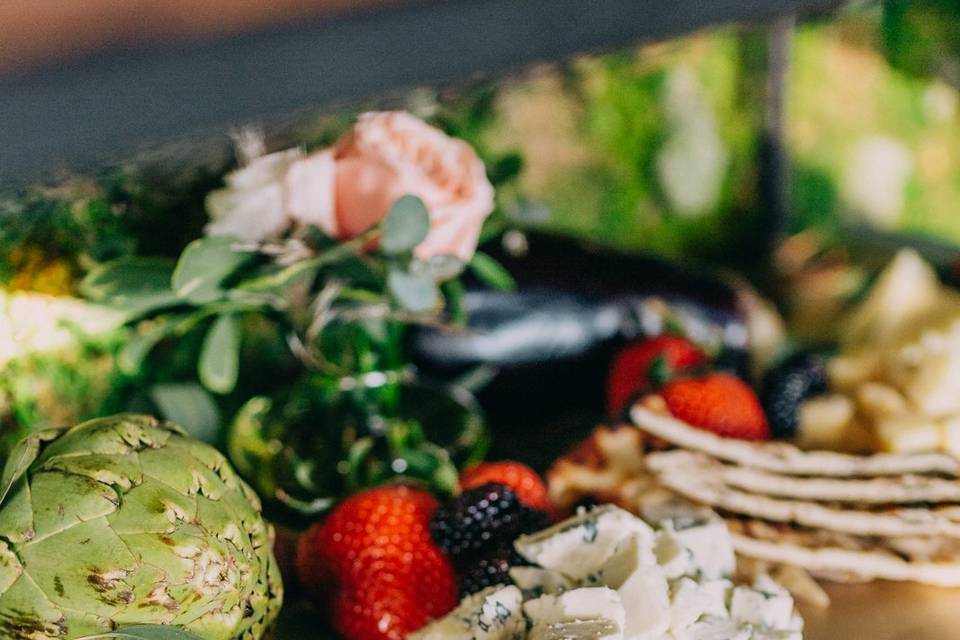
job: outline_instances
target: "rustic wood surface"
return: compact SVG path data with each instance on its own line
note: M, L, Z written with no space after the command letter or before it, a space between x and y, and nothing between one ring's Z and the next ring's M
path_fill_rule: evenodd
M804 639L809 640L946 640L960 637L960 589L942 589L907 583L874 582L876 583L850 585L824 584L831 598L831 606L826 609L803 608L801 612L805 620Z

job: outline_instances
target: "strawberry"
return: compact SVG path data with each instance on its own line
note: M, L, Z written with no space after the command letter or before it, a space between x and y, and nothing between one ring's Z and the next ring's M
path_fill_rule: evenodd
M677 379L665 385L660 392L672 414L691 425L727 437L748 440L769 440L770 432L764 411L753 389L740 379L730 373L714 373L698 378Z
M645 389L654 390L673 376L674 372L701 366L707 364L708 359L699 347L680 337L669 335L662 335L629 345L619 352L612 363L607 383L607 408L612 416L620 415L627 407L628 403Z
M436 499L426 491L404 486L392 485L371 489L347 498L322 522L314 524L299 540L296 561L300 581L317 602L328 609L334 628L348 640L400 640L430 621L449 612L458 602L458 585L451 562L432 541L428 523L438 505Z
M550 511L552 507L545 484L539 475L533 469L526 465L515 461L499 461L482 463L469 467L462 472L460 479L461 490L465 491L479 487L488 483L497 483L511 488L517 496L522 504L531 509L546 511Z

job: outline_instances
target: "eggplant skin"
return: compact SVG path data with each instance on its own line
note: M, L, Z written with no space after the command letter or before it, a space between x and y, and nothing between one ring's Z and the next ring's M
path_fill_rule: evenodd
M411 336L410 350L416 366L427 377L446 381L458 379L479 367L495 372L483 388L474 390L495 435L491 456L519 459L541 469L589 431L605 413L605 387L610 363L619 349L632 340L664 332L676 321L691 339L720 355L719 363L744 375L748 367L746 318L734 287L710 275L682 269L654 258L588 250L575 242L536 235L528 237L529 250L522 258L491 250L519 283L515 292L485 290L480 283L468 281L464 300L469 324L462 330L417 329Z
M412 342L413 359L423 368L434 373L484 365L505 369L534 366L585 357L592 349L661 333L669 323L677 323L691 339L710 347L744 348L747 334L746 322L733 287L707 274L694 273L654 258L610 252L594 253L572 241L538 236L529 239L527 254L519 258L505 253L496 256L516 278L519 288L513 292L483 290L478 283L470 283L464 301L469 320L465 332L428 328L415 332Z

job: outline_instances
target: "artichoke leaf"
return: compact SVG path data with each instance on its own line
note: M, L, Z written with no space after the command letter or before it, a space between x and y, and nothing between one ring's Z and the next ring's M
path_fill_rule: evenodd
M5 593L17 580L23 573L23 568L18 558L6 541L0 539L0 594Z
M179 523L194 521L197 515L196 499L176 490L158 479L150 476L144 476L142 482L125 494L122 508L107 517L113 530L119 535L130 533L148 533L169 534Z
M56 472L38 472L31 478L30 488L33 507L34 537L28 544L35 543L82 522L105 516L116 511L121 498L112 487L87 477Z
M93 453L82 455L59 456L48 459L36 468L41 472L59 472L66 474L85 477L105 485L120 487L123 490L128 490L142 481L142 473L136 453L121 456L108 454Z
M55 439L62 433L65 428L55 428L39 431L28 436L15 445L4 466L0 481L0 505L2 505L13 486L23 475L39 455L41 444Z
M166 625L131 625L108 633L84 636L76 640L201 640L198 636L177 627Z
M111 629L107 620L98 620L93 617L68 622L64 612L50 601L46 593L25 573L5 592L0 600L0 637L8 638L61 637L67 633L86 634L100 633Z
M13 546L30 541L35 537L33 505L31 488L24 474L15 484L14 488L0 509L0 536Z
M82 611L103 617L116 617L117 608L131 604L136 598L126 578L138 570L138 561L123 542L112 530L103 517L86 522L81 522L54 535L23 545L19 551L21 560L28 574L55 605L76 611ZM82 563L76 560L82 556Z
M37 459L37 464L45 464L57 457L71 457L88 454L124 456L133 451L159 448L164 446L172 434L181 433L179 429L166 424L161 425L155 418L131 414L122 414L108 418L95 419L80 424L69 430L70 438L61 438L48 445Z

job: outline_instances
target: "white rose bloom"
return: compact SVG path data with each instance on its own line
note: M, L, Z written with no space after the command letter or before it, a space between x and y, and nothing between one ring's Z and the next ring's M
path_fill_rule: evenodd
M296 148L265 155L251 161L248 165L227 175L225 187L209 194L206 201L206 207L211 221L205 229L206 235L230 235L246 241L261 241L279 236L290 226L291 221L286 210L284 180L290 166L304 155L301 149Z

